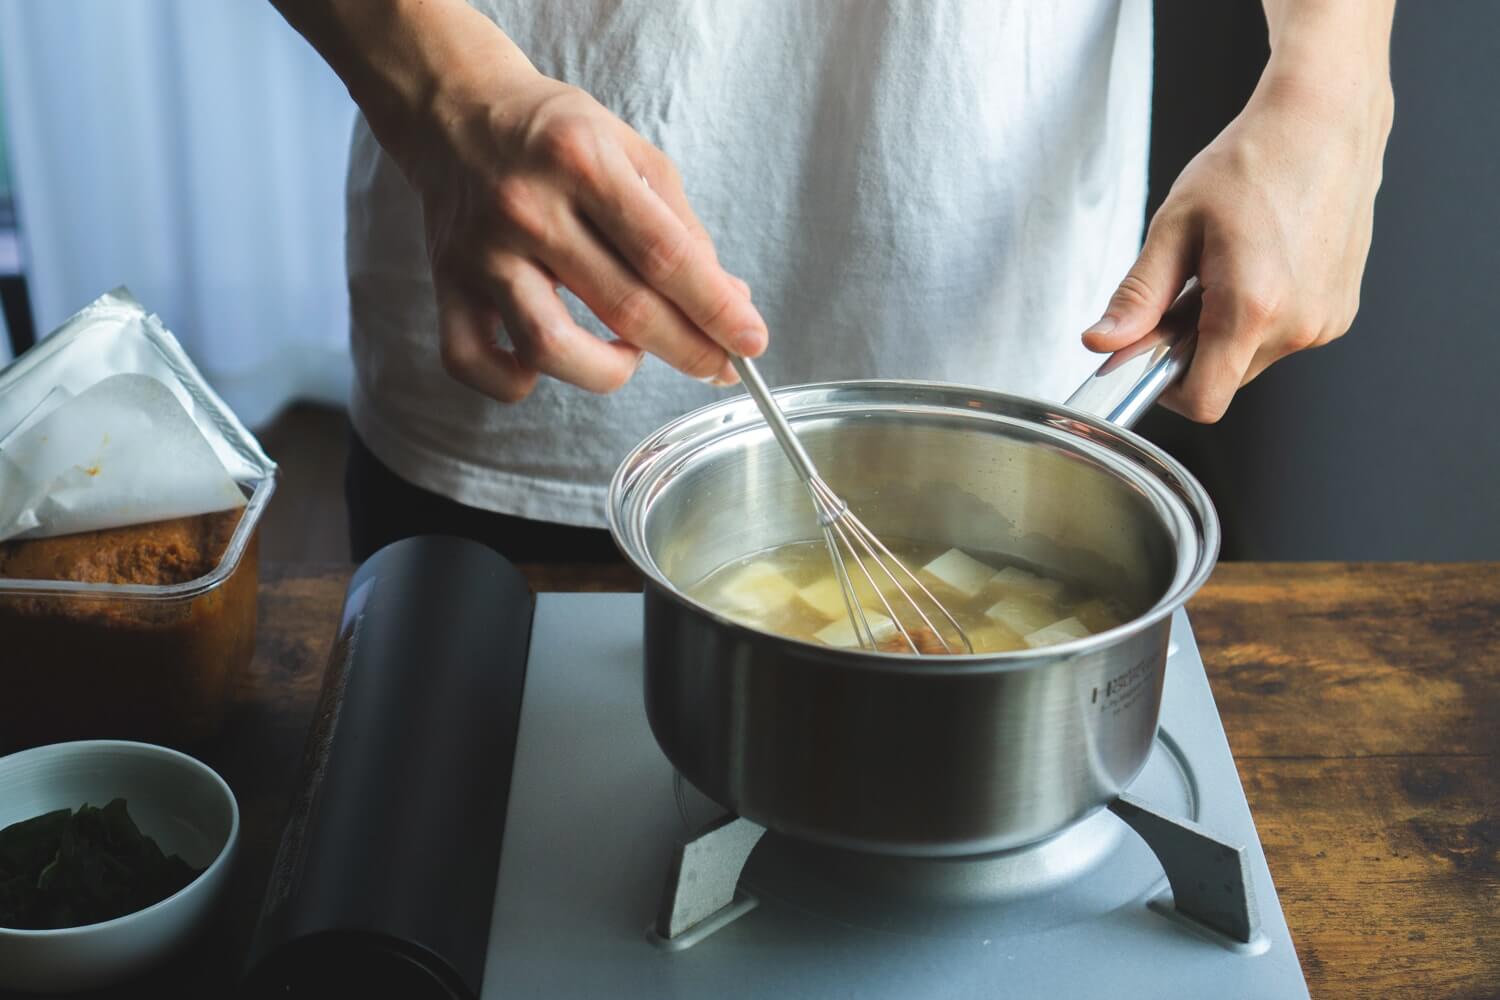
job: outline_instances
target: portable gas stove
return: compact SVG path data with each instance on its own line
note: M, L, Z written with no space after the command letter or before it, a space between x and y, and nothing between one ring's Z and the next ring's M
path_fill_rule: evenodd
M795 842L728 815L679 779L651 736L643 706L640 596L547 594L538 598L516 745L484 984L484 997L766 997L770 996L965 997L1181 996L1234 1000L1308 997L1306 988L1186 616L1178 611L1155 752L1120 801L1038 845L973 859L906 859L857 854Z

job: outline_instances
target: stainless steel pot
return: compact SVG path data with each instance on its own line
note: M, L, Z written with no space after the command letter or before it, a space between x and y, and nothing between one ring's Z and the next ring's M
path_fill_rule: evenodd
M1220 540L1216 515L1202 487L1171 457L1125 429L1184 368L1191 355L1195 302L1185 302L1131 361L1112 360L1064 406L960 386L889 381L831 383L778 390L776 395L818 467L878 535L915 537L976 552L1000 551L1115 595L1138 613L1127 624L1092 637L1038 650L940 659L834 649L747 629L686 596L683 590L726 562L784 543L820 537L807 495L748 396L698 410L664 427L637 447L617 471L610 494L611 529L619 546L645 577L645 697L652 732L672 764L702 792L733 812L785 834L843 848L913 856L962 856L1000 851L1044 839L1105 805L1131 783L1146 761L1156 730L1172 614L1212 572Z

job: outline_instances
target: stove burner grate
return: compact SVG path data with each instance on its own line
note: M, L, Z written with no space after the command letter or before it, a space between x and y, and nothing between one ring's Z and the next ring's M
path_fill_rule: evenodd
M674 854L651 939L671 951L690 947L766 901L845 924L898 933L982 939L1035 932L1084 920L1126 905L1146 905L1234 951L1256 954L1270 943L1261 932L1244 849L1219 840L1198 825L1198 797L1193 770L1171 735L1161 730L1157 749L1128 794L1044 842L1015 850L971 858L900 858L822 847L771 833L746 819L728 815L676 774L676 798L686 832ZM1139 836L1126 837L1127 826Z

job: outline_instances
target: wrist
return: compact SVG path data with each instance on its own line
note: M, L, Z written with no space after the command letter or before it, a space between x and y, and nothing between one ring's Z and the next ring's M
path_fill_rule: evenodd
M1274 52L1257 86L1252 103L1263 103L1289 112L1337 133L1350 132L1360 137L1377 137L1382 148L1391 126L1394 102L1387 61L1382 57L1347 58L1321 61L1303 54L1292 47L1283 47L1279 53Z
M1267 2L1271 52L1256 94L1293 107L1300 113L1330 123L1347 122L1361 128L1380 124L1388 131L1394 101L1390 80L1389 52L1392 15L1391 0L1319 0L1294 4Z
M487 115L505 95L514 92L537 73L527 57L493 22L462 0L443 0L439 3L396 0L406 18L399 29L401 57L392 61L376 75L366 101L356 98L377 138L408 175L419 166L416 161L424 150L443 146L474 108L482 108Z
M284 15L316 47L343 82L382 145L405 171L416 154L437 139L466 103L493 98L523 74L536 74L528 59L493 22L462 0L274 0Z

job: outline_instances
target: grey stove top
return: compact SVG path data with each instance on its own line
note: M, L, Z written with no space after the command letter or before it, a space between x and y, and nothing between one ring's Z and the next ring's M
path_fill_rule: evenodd
M914 898L908 885L893 891L865 873L786 862L796 847L763 841L746 868L744 882L760 905L687 950L666 951L647 940L675 845L689 827L712 815L712 806L696 795L679 796L672 769L650 736L642 697L639 595L548 595L537 602L483 990L484 998L653 997L1050 997L1210 997L1214 1000L1305 999L1307 991L1186 617L1177 613L1157 750L1131 792L1163 813L1193 819L1226 841L1247 845L1263 937L1258 948L1233 950L1167 915L1170 893L1160 866L1141 840L1106 810L1071 831L1067 878L1039 880L1018 899ZM1052 856L1027 859L1033 868L1050 865Z

